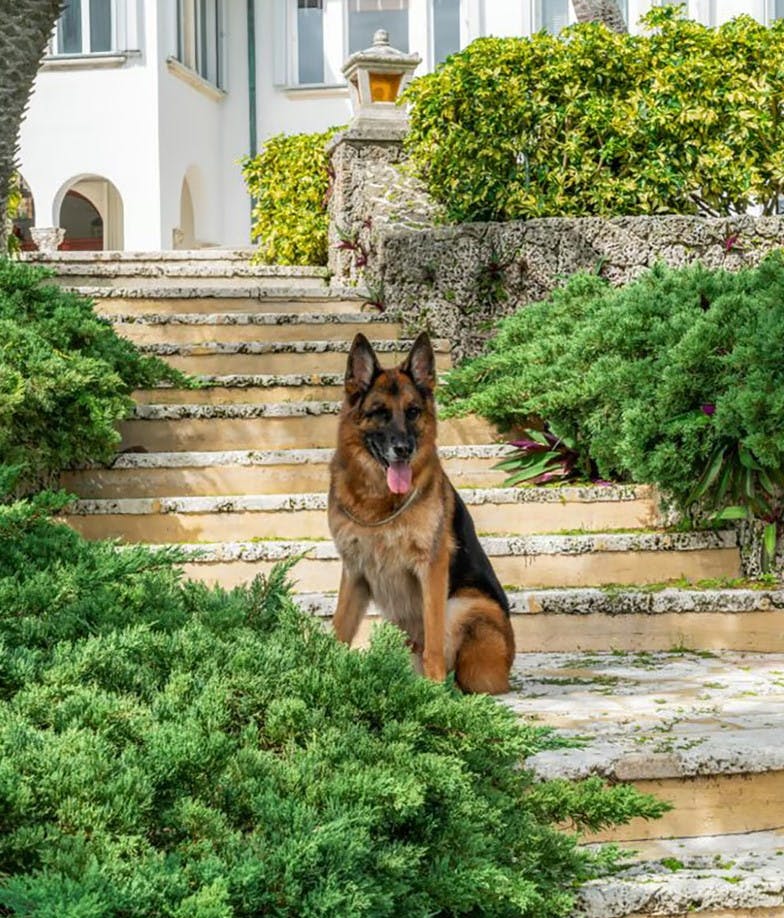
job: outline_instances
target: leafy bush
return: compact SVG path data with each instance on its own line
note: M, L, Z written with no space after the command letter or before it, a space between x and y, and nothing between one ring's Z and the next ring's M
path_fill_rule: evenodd
M14 172L9 183L4 217L6 225L1 229L5 232L0 232L0 238L5 234L6 253L8 257L13 257L19 254L21 246L20 241L13 232L13 221L17 216L22 200L20 177L18 172Z
M252 238L259 241L257 257L260 262L293 265L326 265L328 221L326 207L330 181L326 144L340 128L332 128L322 133L286 135L279 134L266 141L260 153L243 161L243 175L254 203Z
M117 336L108 321L95 315L91 301L46 282L51 273L41 268L0 259L0 466L16 466L28 485L53 477L60 469L91 460L109 460L119 440L115 422L129 415L133 406L130 396L131 390L168 380L187 385L186 378L157 358L144 357L131 343Z
M681 18L677 7L654 9L643 18L650 34L621 36L596 23L576 25L555 36L542 31L530 38L486 38L476 41L431 74L415 79L406 93L412 108L409 150L432 195L446 207L448 218L456 222L554 216L615 215L658 213L701 213L719 215L745 211L755 201L772 214L784 186L784 120L779 109L784 87L784 21L778 19L769 28L744 15L713 29Z
M613 288L595 275L577 275L546 301L529 305L501 323L485 354L452 372L440 396L451 413L476 411L506 426L528 424L533 416L547 422L581 454L583 466L595 462L601 477L654 483L674 496L685 510L697 501L712 508L742 507L735 515L752 515L772 523L782 518L781 491L784 481L784 258L777 252L758 266L734 273L710 270L698 265L675 271L660 265L624 288Z
M229 593L182 580L171 555L90 542L45 518L59 498L44 495L31 502L0 506L0 904L18 916L226 918L257 915L424 916L438 915L567 916L575 884L597 870L596 860L551 824L569 819L590 828L661 812L664 807L624 786L604 790L598 781L537 783L517 765L522 757L556 742L546 731L519 725L513 713L486 696L464 697L414 675L399 631L383 628L367 653L352 652L293 605L284 583L285 569Z

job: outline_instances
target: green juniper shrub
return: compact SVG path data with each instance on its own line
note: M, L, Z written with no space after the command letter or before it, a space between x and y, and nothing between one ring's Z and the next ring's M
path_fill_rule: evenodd
M321 133L276 135L267 140L259 154L243 159L243 175L254 204L252 238L260 243L256 257L259 262L290 265L327 265L327 234L328 225L327 204L330 182L327 143L340 128L335 127Z
M682 7L655 8L642 18L647 34L618 34L597 23L578 24L554 35L542 31L529 38L481 38L431 73L414 80L405 94L411 108L407 146L414 164L434 198L444 205L448 219L455 222L521 219L534 217L670 213L743 214L753 202L772 214L784 186L784 124L778 104L784 90L784 21L776 20L767 28L748 16L740 16L713 29L682 17Z
M188 379L157 358L143 356L132 343L116 335L109 321L96 315L91 300L68 292L48 280L52 273L28 264L0 259L0 465L18 467L22 489L53 478L61 469L91 460L109 460L119 441L115 423L131 413L133 406L130 396L132 390L166 380L189 386Z
M46 518L63 497L45 494L0 508L0 907L21 918L98 918L307 916L567 916L578 884L611 861L577 847L575 837L554 827L567 821L588 829L662 813L664 806L624 786L604 788L599 781L538 783L519 764L525 756L559 743L548 731L520 725L511 711L486 696L465 697L413 674L401 634L389 626L380 628L368 652L352 652L292 603L283 567L248 587L226 592L182 579L174 554L88 541Z
M533 417L548 423L578 451L583 468L595 464L602 478L654 483L688 509L694 505L719 511L741 507L736 516L753 516L771 523L781 520L784 474L784 258L778 252L755 267L732 273L696 265L675 271L660 264L633 283L616 289L594 275L576 275L544 301L528 305L500 323L484 354L452 372L440 394L447 413L477 412L505 426L527 425Z

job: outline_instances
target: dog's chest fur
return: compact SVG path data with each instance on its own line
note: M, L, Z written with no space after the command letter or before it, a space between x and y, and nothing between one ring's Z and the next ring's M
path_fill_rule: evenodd
M423 638L423 607L421 587L414 568L423 568L432 562L434 549L440 537L440 514L436 526L428 519L430 515L413 511L411 518L393 522L374 529L357 526L349 520L341 521L333 532L335 543L346 567L353 575L363 577L370 588L372 599L383 618L394 623L407 632L412 641L422 644Z

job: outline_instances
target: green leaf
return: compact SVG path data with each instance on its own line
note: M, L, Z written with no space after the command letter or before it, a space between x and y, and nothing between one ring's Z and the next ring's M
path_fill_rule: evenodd
M706 493L718 476L722 468L725 458L725 447L717 446L713 452L703 475L691 494L687 502L692 503L697 501Z
M524 481L533 479L556 466L560 463L559 456L549 453L541 457L537 456L538 461L532 464L527 466L516 475L510 476L504 483L504 487L511 487Z
M766 571L771 568L775 560L778 530L776 522L770 522L765 527L763 531L762 548L763 546L763 569Z
M748 519L751 515L748 509L742 506L733 505L711 514L711 519L717 521L724 521Z

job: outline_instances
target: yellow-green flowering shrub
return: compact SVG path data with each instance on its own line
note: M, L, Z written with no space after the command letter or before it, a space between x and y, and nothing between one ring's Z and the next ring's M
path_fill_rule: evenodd
M326 204L329 187L329 163L325 145L339 128L332 128L322 133L284 135L280 134L270 138L256 156L246 158L243 163L243 175L254 203L252 238L259 243L257 258L260 262L293 265L325 265L327 261L327 219Z
M732 214L757 204L771 214L784 187L784 20L767 27L744 15L713 29L681 17L678 7L653 9L644 19L645 34L623 36L595 23L576 25L555 36L541 32L530 38L484 38L475 42L436 71L413 82L406 95L411 107L410 155L433 196L444 205L451 221L504 220L536 217L670 213Z

